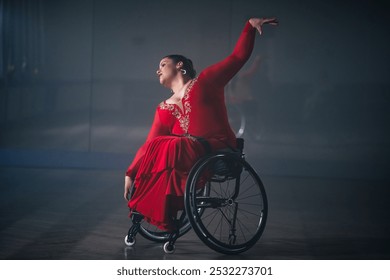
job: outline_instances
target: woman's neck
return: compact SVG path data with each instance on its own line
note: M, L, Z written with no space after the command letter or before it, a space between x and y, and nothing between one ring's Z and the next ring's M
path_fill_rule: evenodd
M178 78L178 79L173 81L171 86L171 90L173 93L175 95L180 98L184 95L184 91L183 91L186 86L191 80L190 78L184 77L182 78Z

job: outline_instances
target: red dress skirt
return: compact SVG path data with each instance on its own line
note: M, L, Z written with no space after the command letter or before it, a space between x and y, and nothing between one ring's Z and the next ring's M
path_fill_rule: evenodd
M135 191L128 204L129 208L142 214L148 222L155 225L163 230L170 231L175 229L173 221L176 216L178 211L184 209L184 196L186 181L190 170L200 157L204 156L206 151L202 143L192 138L179 136L159 136L152 140L147 147L145 154L141 162L134 181Z

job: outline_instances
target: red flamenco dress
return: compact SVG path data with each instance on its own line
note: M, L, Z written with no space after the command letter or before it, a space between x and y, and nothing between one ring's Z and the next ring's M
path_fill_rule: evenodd
M204 145L193 136L201 137L208 141L213 151L224 148L236 146L236 138L229 124L224 99L224 87L242 67L249 58L253 49L256 32L254 28L247 22L231 55L219 62L203 70L198 77L191 81L182 100L182 104L170 104L164 101L157 106L153 123L146 141L138 151L132 163L128 168L126 174L134 180L135 190L128 204L131 209L142 214L147 221L163 230L170 231L175 229L172 217L176 217L177 211L184 208L183 198L187 176L192 167L206 152Z

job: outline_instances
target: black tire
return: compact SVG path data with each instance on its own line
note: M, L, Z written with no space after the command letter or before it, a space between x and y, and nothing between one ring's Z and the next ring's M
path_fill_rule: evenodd
M264 230L267 218L268 210L268 206L266 194L264 187L259 177L252 167L239 155L232 153L220 153L213 155L207 156L199 161L192 169L187 180L185 198L185 205L187 216L191 225L198 236L207 246L216 251L225 254L237 254L245 251L251 248L260 238ZM197 190L207 183L209 188L208 195L203 195Z

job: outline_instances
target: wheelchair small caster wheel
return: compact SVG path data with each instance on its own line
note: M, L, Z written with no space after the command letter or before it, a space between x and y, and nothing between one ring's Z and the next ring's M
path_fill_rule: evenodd
M127 246L133 246L136 242L136 241L135 237L128 237L128 235L126 235L124 241Z
M170 242L166 242L163 247L164 252L168 254L173 254L175 251L175 245L171 244L168 243Z

